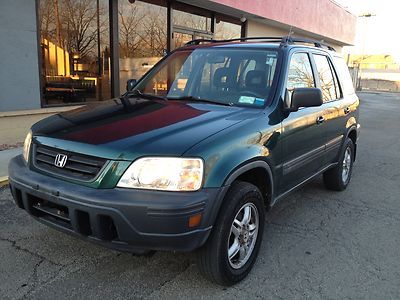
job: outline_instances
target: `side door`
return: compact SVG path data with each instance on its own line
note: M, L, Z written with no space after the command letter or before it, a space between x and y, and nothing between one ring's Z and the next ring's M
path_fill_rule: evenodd
M339 151L343 141L346 125L346 118L349 112L345 108L345 103L338 80L337 74L335 71L331 58L326 53L320 52L313 52L311 56L316 70L317 87L321 89L323 97L324 119L324 123L323 125L326 136L326 150L324 162L327 165L337 161Z
M324 164L323 160L325 150L326 136L323 129L323 122L320 121L324 114L323 107L313 107L301 108L295 112L285 112L282 122L282 155L283 159L282 170L282 178L280 186L280 192L284 192L301 183L322 168ZM290 107L291 95L294 88L317 87L315 76L308 51L292 53L289 62L287 73L285 95L285 106Z

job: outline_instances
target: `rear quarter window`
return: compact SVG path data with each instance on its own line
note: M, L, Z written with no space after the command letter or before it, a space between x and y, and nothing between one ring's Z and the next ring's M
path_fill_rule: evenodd
M341 84L343 95L350 95L355 93L355 92L351 76L350 75L349 70L343 58L339 57L334 57L334 60L335 68L339 77L339 80Z

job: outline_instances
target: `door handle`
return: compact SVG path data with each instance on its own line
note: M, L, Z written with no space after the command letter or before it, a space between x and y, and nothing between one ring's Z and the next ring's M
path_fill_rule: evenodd
M349 114L350 112L350 107L346 107L344 110L345 115Z
M320 116L316 119L316 123L319 124L323 123L325 120L324 116Z

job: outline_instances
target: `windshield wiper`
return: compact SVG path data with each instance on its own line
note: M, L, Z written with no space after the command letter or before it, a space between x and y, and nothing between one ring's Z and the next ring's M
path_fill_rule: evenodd
M151 94L144 93L139 90L132 90L134 91L129 91L125 93L122 97L124 98L135 97L141 97L147 99L154 99L167 100L167 98L162 96Z
M205 103L209 103L218 105L229 106L233 106L233 103L228 103L211 100L199 98L192 96L184 96L180 97L170 97L166 98L169 100L184 101L202 102Z

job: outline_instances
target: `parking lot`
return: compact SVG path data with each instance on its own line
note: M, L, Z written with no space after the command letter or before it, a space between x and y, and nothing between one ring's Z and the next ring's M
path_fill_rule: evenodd
M263 243L258 260L252 272L242 283L230 288L217 287L203 279L197 271L193 254L158 252L151 257L138 257L105 249L63 234L38 223L13 204L9 191L4 188L0 193L0 298L13 299L25 298L50 299L77 298L140 298L167 299L188 298L249 299L258 298L281 299L327 298L332 299L400 299L400 94L361 93L360 117L362 129L352 181L348 189L343 192L333 192L325 190L320 177L282 201L268 213Z

